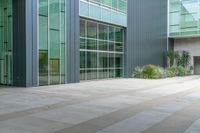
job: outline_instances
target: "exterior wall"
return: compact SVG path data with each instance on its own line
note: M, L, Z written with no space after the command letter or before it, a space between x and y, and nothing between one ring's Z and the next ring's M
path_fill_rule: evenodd
M189 52L192 58L191 59L191 63L192 67L194 64L194 60L193 60L194 58L192 57L196 56L200 56L200 38L184 38L186 39L182 38L183 39L179 38L181 39L175 39L174 42L174 50L177 51L184 51L184 50Z
M87 18L103 22L118 25L125 27L127 26L127 4L126 0L108 0L104 1L94 0L80 0L80 13L79 13L81 17ZM124 3L121 3L122 2Z
M161 0L128 0L128 16L127 37L127 43L125 49L125 74L126 78L131 76L133 71L136 66L140 66L148 64L153 64L163 66L165 65L165 55L167 48L168 37L167 32L167 19L168 1L166 0L165 1Z
M79 0L67 0L67 24L66 28L67 32L67 38L66 36L67 42L67 75L66 79L67 79L66 83L75 83L80 81L80 51L79 53L80 46L80 42L79 35L80 37L80 32L79 28L80 28L79 7Z

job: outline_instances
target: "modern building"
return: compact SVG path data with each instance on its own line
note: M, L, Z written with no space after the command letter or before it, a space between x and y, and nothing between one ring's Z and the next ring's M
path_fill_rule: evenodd
M76 0L0 0L0 84L5 85L22 86L26 87L59 84L74 83L82 81L115 78L130 78L135 67L147 64L153 64L165 66L166 62L165 54L168 48L183 49L189 44L198 46L198 26L194 27L189 26L192 24L198 25L199 18L188 26L188 30L184 29L185 31L196 30L187 34L183 33L183 27L181 27L183 21L191 20L190 16L177 22L177 17L181 18L186 12L191 14L191 17L200 15L193 13L197 3L199 8L199 0L196 1L194 9L190 7L188 0L170 0L168 1L158 0ZM198 64L199 56L194 54L195 64ZM197 38L193 39L194 35Z
M170 5L169 14L169 38L173 41L174 45L174 50L184 51L182 50L184 50L189 52L192 58L191 59L191 65L194 66L194 74L200 74L200 0L170 0L169 5Z

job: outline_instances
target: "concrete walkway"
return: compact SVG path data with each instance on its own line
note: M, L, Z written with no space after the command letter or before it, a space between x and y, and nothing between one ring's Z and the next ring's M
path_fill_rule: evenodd
M66 85L31 88L0 88L0 133L200 133L200 76L189 76L191 77L174 78L159 80L126 79L122 79L99 81L86 82L78 84L70 84Z

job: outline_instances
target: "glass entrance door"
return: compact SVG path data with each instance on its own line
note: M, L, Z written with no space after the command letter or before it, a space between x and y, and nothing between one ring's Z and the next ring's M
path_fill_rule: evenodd
M0 84L7 85L11 85L12 83L13 76L12 67L12 40L13 42L12 35L12 0L0 0Z

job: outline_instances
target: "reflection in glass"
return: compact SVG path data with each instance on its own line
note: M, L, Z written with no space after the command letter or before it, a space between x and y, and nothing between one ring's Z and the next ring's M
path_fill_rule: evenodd
M39 36L39 85L43 85L56 84L65 83L66 67L66 53L65 48L66 50L65 35L65 0L38 0L39 6L38 10L39 10L38 14L39 22L39 28L38 32Z

